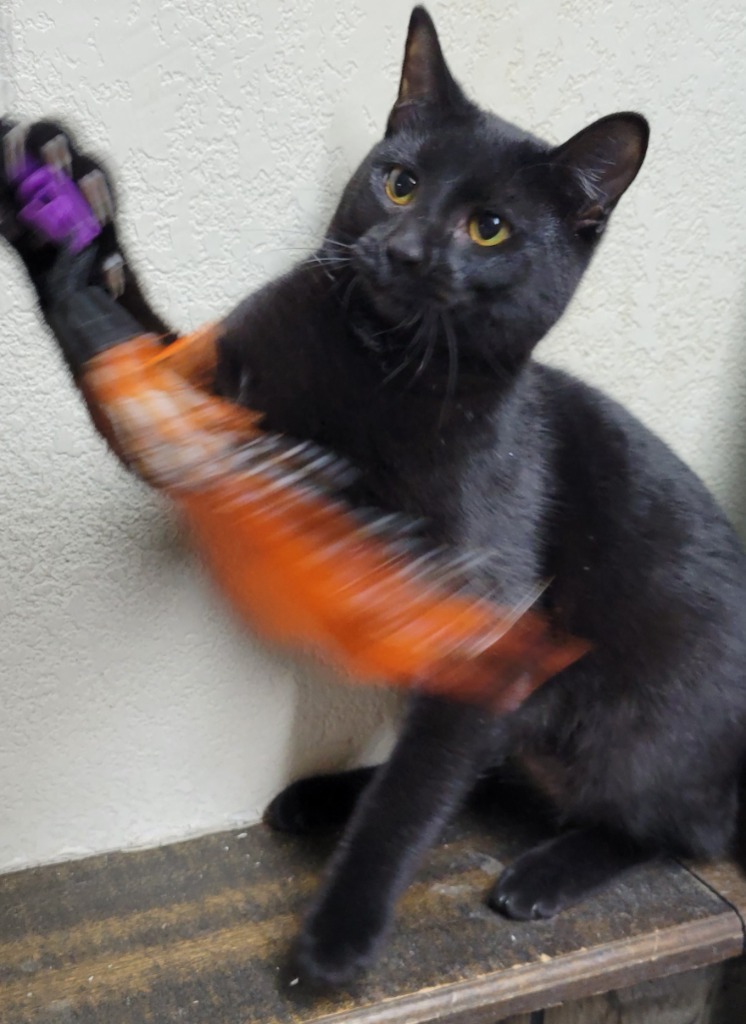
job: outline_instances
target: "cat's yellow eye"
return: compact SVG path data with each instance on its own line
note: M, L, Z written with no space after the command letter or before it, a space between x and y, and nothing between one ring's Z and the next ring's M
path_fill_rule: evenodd
M406 205L413 199L417 184L417 179L411 172L400 166L395 166L389 173L385 180L385 192L389 199L397 205Z
M468 226L469 236L475 243L481 246L496 246L506 241L511 235L511 230L508 224L499 215L489 212L480 212L471 217Z

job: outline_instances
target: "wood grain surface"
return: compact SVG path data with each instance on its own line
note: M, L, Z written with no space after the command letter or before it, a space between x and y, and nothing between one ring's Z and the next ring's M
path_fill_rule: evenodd
M453 825L428 857L402 902L390 940L377 966L354 988L323 999L308 992L286 970L286 954L334 841L304 840L273 834L263 826L209 836L148 851L113 854L0 876L0 1023L5 1024L350 1024L414 1024L435 1021L457 1024L485 1024L713 964L742 952L742 922L733 905L679 863L659 863L636 871L599 896L548 922L510 922L489 911L484 900L502 865L545 833L515 816L470 812Z

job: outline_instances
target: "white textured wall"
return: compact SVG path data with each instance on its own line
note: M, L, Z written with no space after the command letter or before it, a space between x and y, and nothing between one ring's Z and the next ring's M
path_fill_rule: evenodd
M368 732L385 718L380 698L338 688L314 668L258 650L233 624L181 544L166 508L105 455L33 311L31 294L9 254L0 251L0 657L0 867L8 868L82 852L155 841L256 818L268 797L292 774L365 756ZM182 327L195 326L280 269L316 237L346 176L380 129L394 93L409 8L393 0L218 0L135 0L128 4L72 0L6 0L0 6L0 97L16 114L66 113L119 169L128 242L166 313ZM557 141L595 117L619 108L640 108L653 122L652 148L641 178L620 208L607 243L568 319L545 347L546 355L610 389L662 432L711 484L737 522L746 524L744 456L746 357L746 111L746 13L741 0L598 3L594 0L474 0L431 5L451 64L477 99Z

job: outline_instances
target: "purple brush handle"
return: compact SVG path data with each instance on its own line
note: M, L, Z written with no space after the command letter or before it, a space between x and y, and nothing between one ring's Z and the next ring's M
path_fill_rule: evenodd
M92 242L100 233L100 226L87 202L76 185L61 171L48 165L40 165L27 159L12 183L22 206L17 216L19 220L39 233L49 241L58 245L66 244L75 255Z

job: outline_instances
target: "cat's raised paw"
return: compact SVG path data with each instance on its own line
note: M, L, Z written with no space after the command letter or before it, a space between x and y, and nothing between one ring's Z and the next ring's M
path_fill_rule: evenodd
M106 172L100 164L77 146L70 132L55 121L44 120L27 124L0 118L0 232L23 259L36 286L43 294L43 279L59 242L44 236L24 219L21 183L27 179L36 168L50 168L54 174L70 179L78 188L90 208L101 230L96 245L95 273L103 286L117 299L123 294L126 286L125 262L115 231L115 205L112 186Z

